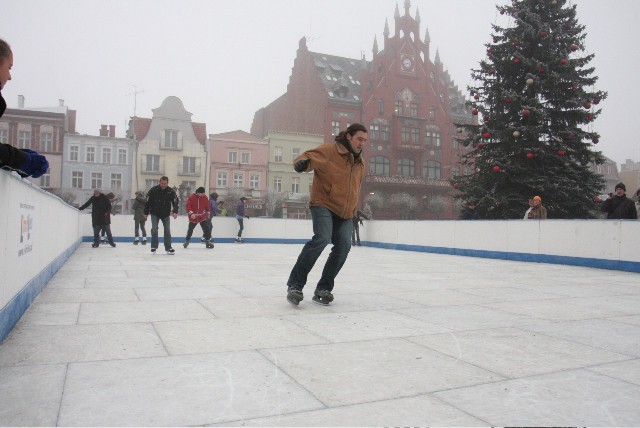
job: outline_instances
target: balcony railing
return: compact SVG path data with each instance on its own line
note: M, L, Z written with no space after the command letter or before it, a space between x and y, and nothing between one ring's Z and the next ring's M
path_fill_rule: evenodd
M448 180L405 176L381 176L367 175L364 182L378 184L387 184L417 186L428 186L449 187L450 183Z

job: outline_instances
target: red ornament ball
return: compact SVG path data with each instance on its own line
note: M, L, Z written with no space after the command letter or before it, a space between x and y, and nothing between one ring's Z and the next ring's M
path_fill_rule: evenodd
M567 60L566 58L562 58L560 61L561 66L562 65L566 65L567 64Z
M486 72L490 75L493 75L495 72L496 71L492 68L491 68Z
M598 144L599 142L599 135L596 135L592 137L592 141L594 144Z
M589 121L589 122L593 120L593 116L592 114L588 114L586 117L587 121Z
M484 132L482 135L483 138L486 139L490 138L491 137L491 133L489 132Z
M473 114L471 115L476 115L478 114L478 110L475 108L473 108L471 113Z
M572 85L572 89L575 90L576 90L580 87L579 86L577 83L573 83Z
M496 165L493 167L493 171L495 172L499 172L501 170L500 166Z
M580 47L576 44L572 44L570 47L571 50L574 51L578 50L579 48Z
M600 98L596 98L593 100L593 104L597 104L596 105L600 103Z
M540 67L538 71L540 72L538 73L543 73L545 72L545 68L544 67Z
M520 41L517 39L516 39L512 42L513 44L513 45L517 47L520 46Z
M477 95L474 95L474 99L477 100L479 99L479 95L475 94Z
M601 203L601 199L600 198L596 196L596 197L593 198L593 201L596 203Z
M459 188L459 183L454 183L453 186L456 190L457 189Z
M530 111L527 109L523 109L522 112L522 116L525 116L526 117L530 115Z
M479 143L477 146L478 149L482 149L487 145L483 143Z
M557 151L557 154L560 156L564 156L565 152L565 151L561 149Z
M505 102L510 103L514 100L510 97L509 97L505 99Z
M526 154L526 157L530 159L532 159L534 156L534 154L530 152Z
M541 37L546 37L547 33L546 31L540 31L540 33L539 33Z
M516 57L517 58L513 58L513 62L517 64L518 63L520 62L520 59Z

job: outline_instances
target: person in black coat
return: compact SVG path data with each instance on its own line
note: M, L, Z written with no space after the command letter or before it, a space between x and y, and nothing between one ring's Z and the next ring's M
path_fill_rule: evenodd
M151 252L155 254L159 244L158 235L158 229L159 221L162 221L164 232L164 244L167 254L172 255L176 253L172 247L170 227L170 215L176 220L178 212L179 200L174 189L168 187L169 178L164 176L160 178L159 185L152 187L147 194L147 199L144 210L145 220L150 213L152 226L151 231L152 237L151 248Z
M100 231L104 229L106 233L109 244L113 247L115 246L110 228L111 203L108 197L102 193L100 189L95 189L94 194L87 202L78 208L81 211L85 209L90 205L92 206L92 223L94 234L94 241L92 247L97 248L100 243Z
M602 210L607 213L607 219L637 219L638 217L636 208L634 202L626 196L626 186L621 182L615 186L615 195L609 194L609 198L606 199L603 204Z

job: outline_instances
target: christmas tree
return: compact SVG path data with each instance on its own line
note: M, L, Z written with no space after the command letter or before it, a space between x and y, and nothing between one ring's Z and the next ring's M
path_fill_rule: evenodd
M470 150L462 156L463 174L452 179L453 186L461 192L456 196L465 206L474 205L479 218L494 219L522 218L528 206L527 201L535 195L541 196L551 218L594 218L599 210L597 198L604 186L604 178L590 170L590 165L603 163L605 159L594 147L600 137L593 129L593 122L602 111L596 107L608 94L595 89L594 68L587 67L594 55L586 52L584 45L585 27L579 24L576 15L576 6L564 0L512 0L510 5L497 6L501 18L510 22L503 27L493 24L492 42L486 44L487 56L472 73L473 82L469 87L472 98L468 103L479 122L457 128L457 138Z

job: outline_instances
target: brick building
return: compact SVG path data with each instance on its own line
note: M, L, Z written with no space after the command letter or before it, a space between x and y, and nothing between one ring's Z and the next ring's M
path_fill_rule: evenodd
M420 18L418 10L414 18L410 13L410 0L405 0L403 16L396 4L395 17L395 33L391 35L387 21L384 28L383 49L379 50L377 40L374 36L372 60L347 58L308 51L305 37L300 41L286 93L255 113L250 133L263 138L269 131L292 132L323 135L325 144L331 142L339 131L356 122L363 123L369 130L370 143L363 149L367 170L360 203L361 208L369 202L376 218L456 218L457 214L451 196L450 177L458 172L458 159L464 148L459 146L455 137L456 124L473 121L471 114L465 109L463 96L445 70L436 51L434 62L430 60L429 33L425 31L424 39L420 39Z

